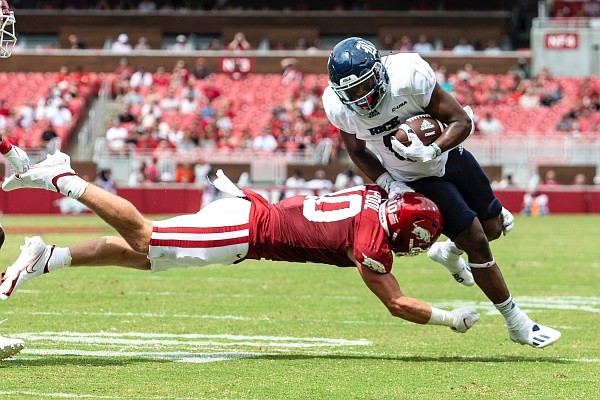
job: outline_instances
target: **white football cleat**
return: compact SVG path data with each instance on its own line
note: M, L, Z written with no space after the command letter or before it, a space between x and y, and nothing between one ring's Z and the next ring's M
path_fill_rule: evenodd
M0 360L8 358L13 356L20 352L25 346L24 340L4 337L0 336Z
M561 337L561 333L555 329L538 324L529 319L518 329L509 330L509 336L512 341L523 345L527 344L535 348L544 348L558 341Z
M26 281L34 277L48 272L48 268L47 264L52 254L54 246L47 246L39 236L24 239L26 244L20 247L22 251L18 258L2 275L0 282L0 299L4 300L8 299L15 290L17 288Z
M30 166L30 160L28 156L25 151L14 145L13 145L11 150L4 155L5 157L12 167L15 173L19 173L19 174L27 172Z
M466 261L461 256L454 254L447 249L447 242L435 242L427 252L428 257L434 261L446 267L456 281L461 284L467 286L473 286L475 282L470 269Z
M21 188L33 188L44 189L52 191L59 192L58 183L59 178L66 176L75 176L77 175L70 166L70 157L66 154L59 151L55 153L47 156L46 160L31 166L27 172L21 174L17 173L7 178L2 185L3 191L10 191Z

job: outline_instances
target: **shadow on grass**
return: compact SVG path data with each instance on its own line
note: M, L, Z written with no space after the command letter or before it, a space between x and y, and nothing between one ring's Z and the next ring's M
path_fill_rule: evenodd
M289 361L308 360L326 360L330 361L351 360L363 361L368 360L420 363L428 363L432 362L445 363L534 363L561 364L572 364L578 361L563 358L527 356L424 356L420 355L390 356L366 355L319 355L297 354L254 354L227 360L221 359L217 361L254 360ZM161 363L184 362L188 359L197 359L199 355L194 353L179 353L176 357L170 356L161 357L159 353L152 356L125 356L119 357L52 355L19 357L11 359L0 361L0 369L7 368L36 367L70 365L94 367L103 367L126 366L138 363ZM220 353L213 353L218 359Z

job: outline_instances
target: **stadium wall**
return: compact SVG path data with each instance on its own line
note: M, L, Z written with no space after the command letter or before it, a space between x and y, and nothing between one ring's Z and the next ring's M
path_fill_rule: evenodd
M161 185L136 188L119 188L117 194L130 201L144 214L177 214L196 213L200 208L202 197L202 192L198 187L179 185ZM0 211L4 214L16 215L29 214L61 214L58 200L65 198L59 194L47 191L35 189L22 189L17 191L0 193ZM600 213L600 190L591 186L583 189L565 188L548 188L537 190L537 194L547 194L549 201L549 213L554 214L579 214ZM527 192L523 190L497 190L496 194L505 207L514 213L519 213L522 207L523 197ZM267 186L252 188L265 196L270 201L277 201L282 187Z

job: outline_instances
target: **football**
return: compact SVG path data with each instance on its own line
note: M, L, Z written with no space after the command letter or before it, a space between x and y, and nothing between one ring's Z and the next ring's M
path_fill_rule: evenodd
M413 129L415 133L420 139L424 145L428 145L434 142L443 132L445 125L428 114L420 114L407 119L404 123L406 125ZM396 139L406 146L410 146L411 142L403 128L400 128L395 134Z

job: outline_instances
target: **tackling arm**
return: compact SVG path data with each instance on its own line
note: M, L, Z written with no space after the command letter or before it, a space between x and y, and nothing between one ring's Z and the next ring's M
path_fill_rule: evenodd
M390 273L382 274L374 271L357 262L353 254L353 250L351 247L348 251L349 257L354 261L363 280L369 288L382 302L387 308L393 316L401 318L414 323L421 324L442 325L447 326L457 332L464 333L469 329L478 321L480 316L476 309L472 307L468 307L456 309L450 312L433 307L428 304L421 301L404 295L400 289L399 285L394 275Z

